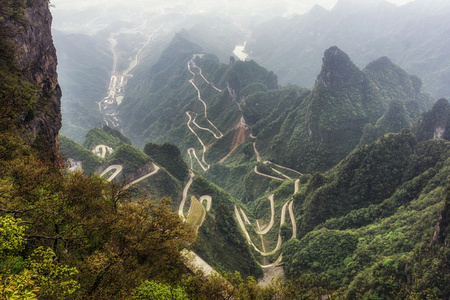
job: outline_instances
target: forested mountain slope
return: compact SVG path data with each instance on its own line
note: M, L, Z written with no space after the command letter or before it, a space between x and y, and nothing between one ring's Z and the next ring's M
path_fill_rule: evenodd
M251 115L254 110L250 107L260 99L264 99L259 93L245 99L242 106L245 118L248 110L255 124L252 128L258 139L257 144L261 154L280 164L289 166L301 171L325 170L336 164L360 144L373 141L379 136L387 132L395 132L408 127L424 112L429 109L434 101L430 96L420 93L421 83L417 77L409 75L386 58L381 58L371 63L362 71L354 65L348 56L337 47L330 47L324 54L322 69L310 94L296 101L296 105L284 108L283 103L274 98L265 100L266 107L278 107L276 111L258 119ZM284 110L285 116L277 119L280 115L279 110ZM276 149L285 149L282 153Z
M232 62L228 65L219 63L213 56L202 54L199 48L178 35L152 68L135 76L129 83L127 95L119 109L124 126L124 133L139 145L149 142L161 143L167 141L177 145L185 156L191 147L206 157L202 167L205 172L208 164L221 161L244 141L252 141L250 131L262 156L282 165L302 171L324 170L330 168L359 145L371 142L386 132L394 132L409 126L425 111L430 108L434 100L428 95L421 93L421 80L409 75L385 57L376 60L362 70L355 66L348 56L337 47L331 47L324 54L322 69L311 92L291 86L279 87L275 75L258 66L255 62Z
M88 130L97 126L101 123L103 118L97 104L105 95L109 84L111 67L113 62L107 37L99 34L94 37L83 34L68 34L55 30L53 32L59 61L58 72L60 83L64 90L62 105L63 125L61 133L81 143Z
M279 87L276 75L252 61L220 63L214 55L202 53L200 48L178 35L150 70L140 69L130 83L130 93L121 105L124 130L132 135L129 140L121 131L105 126L89 130L82 145L62 136L56 137L61 119L59 112L59 91L54 70L56 62L49 33L48 0L10 2L0 0L1 93L0 148L0 298L87 299L146 299L157 291L183 299L252 299L333 298L368 299L449 298L449 258L450 198L448 188L450 153L448 128L449 102L442 98L428 111L435 99L421 93L421 82L383 57L360 70L338 46L326 49L321 71L312 90L291 86ZM288 275L286 281L276 281L266 288L258 287L254 278L242 279L239 273L205 276L187 269L190 261L183 250L195 251L213 266L259 277L282 265ZM136 140L143 150L131 145ZM35 38L37 47L27 43ZM56 152L59 146L63 157Z
M415 0L401 7L385 1L377 1L339 0L330 12L319 6L314 7L309 13L289 18L277 18L262 24L254 29L245 50L250 55L249 59L253 59L263 66L272 70L279 76L281 84L291 83L310 88L314 85L315 76L320 70L320 56L322 51L332 45L336 45L348 54L360 68L382 56L386 56L410 73L419 76L424 82L424 90L437 98L450 96L450 89L447 83L449 79L449 58L446 53L449 46L448 34L449 24L447 16L450 10L449 2L441 1Z
M192 208L192 197L200 199L206 195L211 198L211 209L205 212L204 223L198 232L198 241L190 247L213 267L223 267L228 270L237 271L246 276L252 275L259 277L261 272L247 246L243 237L237 230L238 226L233 218L231 206L237 201L216 186L206 181L201 175L192 173L183 159L179 150L176 146L166 143L162 145L148 144L144 147L144 152L132 146L127 138L118 131L104 126L100 129L91 129L86 136L84 147L65 137L61 136L61 154L65 157L81 162L82 169L91 173L95 172L137 195L143 194L152 199L170 197L173 201L171 205L173 210L181 212L185 215L189 215Z
M449 296L448 282L449 278L448 251L443 241L448 239L448 234L440 226L446 227L448 222L448 203L447 188L449 175L450 145L448 141L435 139L419 142L413 134L406 130L396 134L387 134L372 144L358 149L325 174L316 173L301 189L299 193L294 196L299 227L299 239L289 242L283 251L287 274L294 276L323 273L327 275L334 287L344 287L344 295L349 298L370 298L374 297L389 298L396 289L408 283L410 289L416 293L424 295L426 287L433 287L431 291L436 297L444 299Z

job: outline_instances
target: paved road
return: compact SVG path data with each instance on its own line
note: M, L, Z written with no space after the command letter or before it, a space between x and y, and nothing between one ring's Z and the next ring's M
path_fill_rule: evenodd
M191 70L191 64L201 71L201 69L195 65L194 59L197 57L202 57L202 55L197 54L192 57L192 59L188 62L187 66L189 71L193 76L193 78L189 80L189 81L197 91L197 97L199 101L203 104L204 108L204 116L208 123L219 133L218 137L216 134L215 136L217 139L223 137L223 135L221 131L208 119L207 112L207 106L203 99L201 97L201 93L199 89L194 82L195 77L195 73ZM210 82L205 79L205 81Z
M110 177L105 180L110 181L111 181L117 177L122 171L123 170L123 166L121 165L111 165L103 171L100 175L102 177L106 175L109 172L113 170L116 170Z
M199 101L203 104L204 108L204 116L208 123L214 128L216 132L208 128L203 127L199 125L196 121L197 114L189 111L185 112L189 119L187 125L189 129L196 137L202 146L203 150L202 157L202 161L199 160L197 156L194 148L190 148L187 150L190 157L191 163L191 169L193 166L192 154L196 158L199 164L204 171L206 171L211 167L205 160L205 154L207 150L206 146L198 135L191 126L191 123L195 125L198 129L209 132L217 139L223 138L222 132L208 119L207 112L207 105L201 97L201 93L199 89L194 82L196 74L192 70L192 68L197 68L202 78L215 89L219 92L221 92L221 90L217 88L203 76L201 68L196 65L194 60L199 57L202 58L204 54L195 54L187 64L188 70L193 76L189 81L194 88L196 89L197 93L197 97ZM196 115L192 119L191 113Z
M212 275L219 275L214 269L195 253L184 248L181 252L182 255L185 260L185 264L192 272L201 271L208 277Z
M280 171L275 169L271 167L270 167L272 170L273 171L285 178L289 180L292 180L292 178L286 175ZM269 161L264 161L266 162L262 162L265 164L269 163Z
M210 167L210 166L205 160L205 153L207 150L206 146L201 139L197 134L192 128L190 125L191 121L192 123L192 118L190 114L190 112L186 112L186 116L187 115L189 119L187 125L190 131L195 135L202 146L203 148L202 159L203 163L201 163L197 156L194 148L189 148L188 150L188 154L191 155L191 153L195 156L201 167L204 171L207 171ZM192 157L191 159L191 168L192 166ZM206 166L206 167L202 164L204 163Z
M291 239L296 238L297 236L297 227L294 213L293 208L294 201L291 201L290 205L289 203L289 210L292 226L293 233Z
M195 116L192 121L192 123L200 129L206 131L210 132L213 136L217 139L221 138L221 136L217 136L213 131L208 128L203 127L199 125L196 123L196 119L198 115L199 114L194 113L195 115Z
M274 202L274 196L273 194L269 196L268 199L270 203L271 211L271 217L270 221L268 225L264 230L256 231L256 233L260 235L264 235L270 231L274 224L275 213Z
M303 175L303 173L301 173L293 169L279 165L274 163L270 161L266 161L263 163L270 163L280 168L281 168L291 171L300 175Z
M223 91L214 86L214 84L207 80L202 73L202 72L201 68L196 65L194 59L196 59L198 57L202 58L203 56L203 54L197 54L191 59L193 67L197 68L199 71L200 76L204 79L205 82L213 87L216 91L221 92ZM192 71L191 73L193 73Z
M276 247L272 251L268 252L259 250L254 244L251 239L243 221L239 211L236 205L235 206L235 215L242 230L249 244L259 253L263 256L268 256L276 253L281 247L282 241L281 236L282 235L278 234L278 239Z
M283 181L284 179L272 176L262 173L258 171L257 166L254 167L254 172L259 175L269 178L276 180L280 180Z
M190 187L193 181L194 175L195 174L191 171L189 171L190 178L189 179L183 191L183 195L182 200L179 207L178 213L180 217L184 220L186 219L183 212L184 208L187 198L187 194Z
M206 211L210 211L212 204L212 197L208 195L203 195L205 196L201 196L199 200L199 201L202 205L205 200L206 202Z
M153 163L154 170L151 172L133 181L125 186L124 189L127 189L133 185L140 182L141 181L149 177L154 175L155 174L159 171L160 167Z

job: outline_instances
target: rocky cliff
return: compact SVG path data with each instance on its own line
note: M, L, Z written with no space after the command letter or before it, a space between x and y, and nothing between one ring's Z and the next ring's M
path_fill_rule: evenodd
M12 4L1 0L0 19L1 29L4 34L2 38L6 38L12 46L12 59L10 63L9 74L13 73L21 79L29 82L35 89L36 93L32 100L24 106L17 117L19 125L31 134L31 142L41 149L50 150L57 150L58 146L57 135L61 125L60 101L61 97L61 90L58 83L56 70L57 64L56 52L51 33L52 18L47 0L37 0L33 1L16 1ZM24 100L14 93L13 102L17 104ZM30 103L34 104L31 109Z

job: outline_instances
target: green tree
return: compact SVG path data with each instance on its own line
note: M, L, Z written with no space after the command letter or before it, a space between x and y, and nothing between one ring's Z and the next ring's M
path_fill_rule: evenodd
M177 286L173 287L169 285L153 281L146 281L141 284L136 290L133 294L132 299L137 300L189 300L187 293L182 288Z

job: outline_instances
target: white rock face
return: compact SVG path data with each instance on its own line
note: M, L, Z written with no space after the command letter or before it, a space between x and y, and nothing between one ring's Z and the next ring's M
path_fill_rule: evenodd
M435 131L434 136L433 138L436 139L442 139L444 135L445 131L445 127L437 127Z

